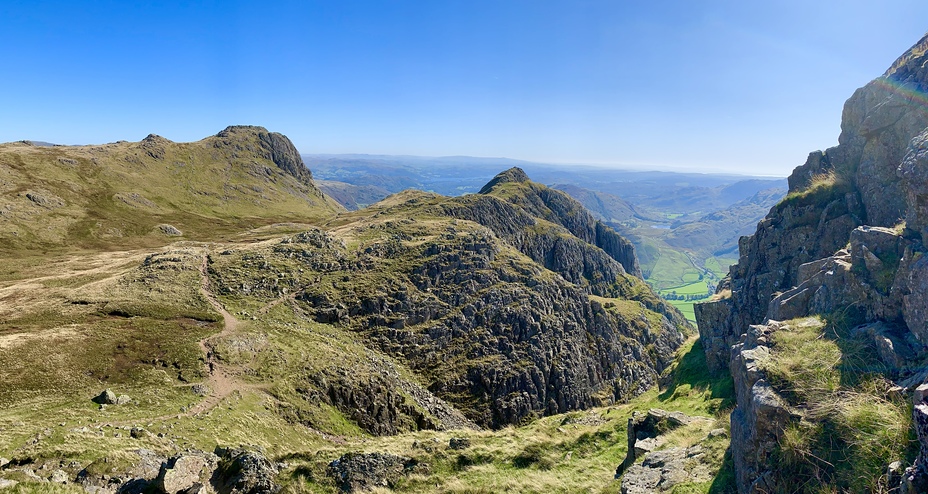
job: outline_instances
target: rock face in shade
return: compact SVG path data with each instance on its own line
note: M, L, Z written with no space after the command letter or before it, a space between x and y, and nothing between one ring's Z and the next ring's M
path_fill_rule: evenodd
M857 90L845 104L838 146L814 153L789 176L790 194L770 211L752 236L740 239L740 258L719 290L731 290L718 300L695 306L697 321L710 367L716 372L732 371L738 392L738 405L732 416L732 448L740 492L761 492L777 484L774 467L769 464L769 450L789 416L784 407L772 406L762 376L751 370L751 363L765 346L757 342L757 334L781 330L774 322L810 315L840 312L863 326L854 334L870 342L882 361L901 376L906 376L913 361L924 356L928 333L928 263L924 256L928 242L928 107L920 102L928 90L928 36L899 58L884 75Z

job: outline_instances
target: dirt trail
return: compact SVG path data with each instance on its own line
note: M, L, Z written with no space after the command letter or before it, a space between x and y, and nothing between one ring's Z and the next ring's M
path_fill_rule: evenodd
M205 399L187 411L185 415L195 415L209 411L237 389L245 388L244 383L239 383L230 367L219 362L208 343L208 339L226 337L236 332L242 323L228 312L225 308L216 298L210 288L209 279L207 271L207 254L204 254L199 270L201 276L200 291L214 309L222 315L224 324L221 332L199 341L199 345L205 356L205 361L208 368L209 374L204 383L209 389L209 394Z

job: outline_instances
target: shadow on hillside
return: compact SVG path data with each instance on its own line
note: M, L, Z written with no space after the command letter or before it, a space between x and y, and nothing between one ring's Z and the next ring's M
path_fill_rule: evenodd
M666 401L672 399L680 387L686 385L690 389L700 391L711 391L711 397L722 400L715 411L729 409L735 405L733 382L730 374L726 372L718 376L711 374L708 368L702 342L698 339L692 346L680 359L670 371L666 387L659 395L660 401Z
M725 453L722 466L712 483L707 494L737 494L735 475L732 455L730 447Z

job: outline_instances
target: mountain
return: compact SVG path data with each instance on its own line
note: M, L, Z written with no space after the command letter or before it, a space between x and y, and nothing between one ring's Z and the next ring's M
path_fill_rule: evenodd
M194 143L175 143L153 134L136 143L124 142L87 146L37 146L27 142L0 144L0 249L11 251L26 249L70 249L75 247L138 246L163 245L179 237L191 240L208 240L265 224L288 221L314 221L335 215L342 208L317 189L297 150L286 137L259 127L232 126L215 135Z
M704 215L694 220L678 219L672 222L664 239L667 244L678 249L685 249L695 252L702 258L724 255L737 250L739 239L754 232L758 221L777 203L783 198L785 190L780 189L766 189L721 210Z
M649 215L645 213L638 212L634 206L618 196L609 193L592 191L573 184L554 184L553 188L563 191L584 205L597 219L614 224L621 224L638 219L646 221L659 222L665 219L657 215Z
M64 489L180 491L206 485L220 492L273 492L283 488L334 492L356 482L383 485L380 468L407 479L409 490L427 491L476 465L472 472L521 469L543 475L549 457L576 450L575 462L597 465L596 485L612 483L617 451L633 408L620 403L654 399L659 380L680 388L666 403L682 402L706 415L724 400L668 377L691 326L642 281L633 246L567 195L532 181L517 167L495 175L476 193L453 198L421 191L403 191L360 211L339 211L320 191L285 137L257 127L232 127L196 143L172 143L157 137L102 146L38 148L18 143L1 146L5 185L23 193L4 194L23 238L10 234L0 284L0 428L0 486L34 486L51 479ZM537 438L556 435L565 443L540 452ZM713 441L714 469L721 463L724 439ZM426 436L447 441L452 433L455 454ZM700 422L693 434L707 435L711 422ZM52 233L35 233L58 221L65 225ZM116 227L123 235L104 235Z
M324 192L326 196L330 197L348 210L355 210L363 208L380 201L391 195L391 192L379 186L373 185L356 185L343 182L323 180L316 180L315 182L319 189Z
M753 235L740 239L740 257L711 303L697 305L696 315L709 366L720 373L730 372L736 385L737 405L731 416L732 454L739 492L833 491L862 492L925 492L928 485L928 442L925 364L928 344L926 247L928 234L925 206L927 172L928 112L923 102L928 89L928 40L926 36L897 60L884 75L857 90L845 104L838 146L815 152L789 176L789 192L758 225Z
M762 190L786 186L786 180L780 179L729 175L671 172L648 172L582 165L563 165L528 162L503 158L395 156L381 155L322 155L304 154L303 159L319 179L361 186L379 186L393 193L410 188L454 196L469 193L475 193L501 169L519 167L531 175L535 181L560 187L574 186L619 197L638 208L639 214L654 213L640 208L673 209L676 213L707 212L729 206Z

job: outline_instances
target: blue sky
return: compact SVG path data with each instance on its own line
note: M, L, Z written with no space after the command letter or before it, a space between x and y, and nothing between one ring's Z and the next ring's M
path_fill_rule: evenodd
M497 156L548 162L591 163L785 176L813 150L836 145L842 105L855 89L879 75L928 29L928 17L919 1L689 1L479 0L238 2L234 1L60 2L4 0L0 5L0 38L5 68L0 79L0 142L29 139L71 144L137 140L152 132L177 141L198 140L231 124L256 124L288 135L303 153L350 153Z

